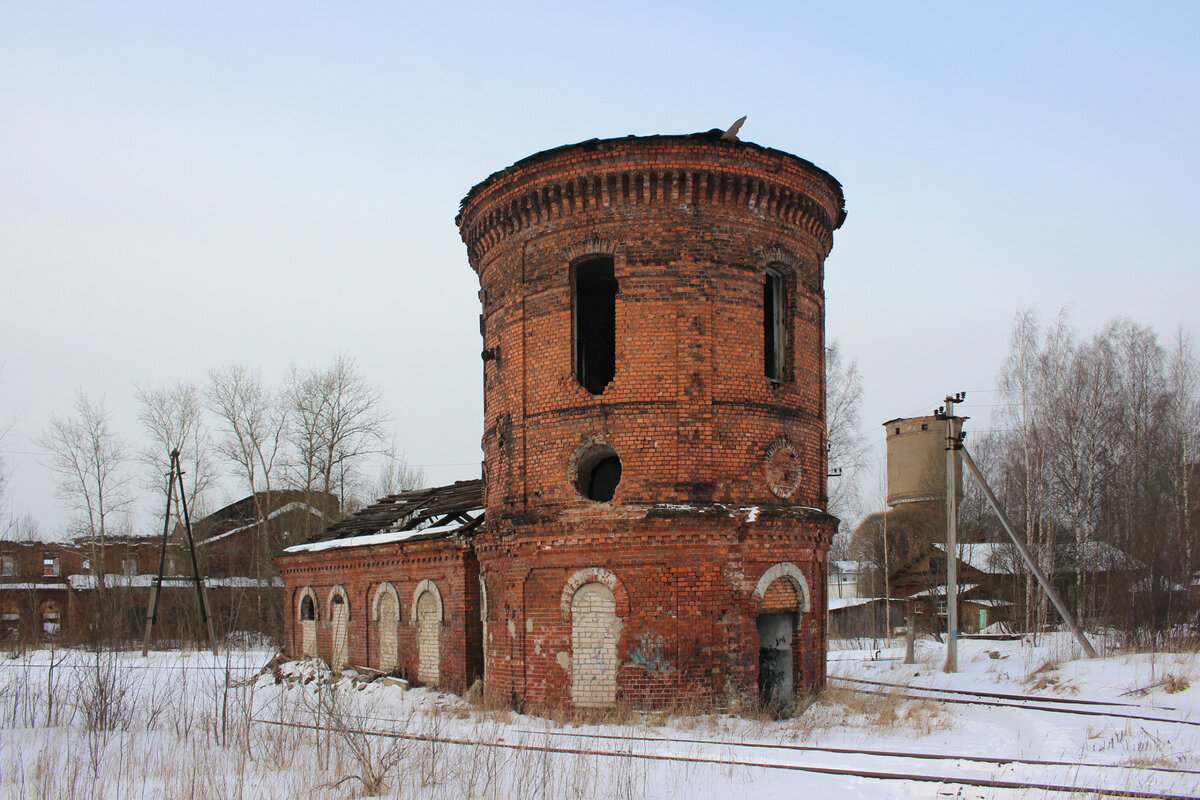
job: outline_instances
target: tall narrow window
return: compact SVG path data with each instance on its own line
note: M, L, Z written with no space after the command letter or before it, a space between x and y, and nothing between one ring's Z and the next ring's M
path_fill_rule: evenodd
M765 376L772 381L783 382L787 357L786 346L787 342L786 329L786 288L784 275L774 269L768 268L765 274L763 294L763 335Z
M613 260L607 257L598 257L577 264L574 268L573 282L574 298L573 306L574 320L575 376L581 385L594 395L602 394L615 375L615 300L618 284L615 278Z

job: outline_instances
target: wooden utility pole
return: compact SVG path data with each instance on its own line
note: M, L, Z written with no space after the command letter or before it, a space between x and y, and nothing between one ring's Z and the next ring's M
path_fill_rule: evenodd
M217 656L217 647L211 615L209 611L204 585L200 575L187 505L182 472L179 457L179 449L171 451L171 467L167 479L167 499L160 555L159 569L150 595L143 644L142 656L147 656L152 628L157 620L157 614L163 579L166 568L166 555L170 529L171 509L175 502L175 487L178 483L180 505L184 521L184 527L188 544L201 622L206 628L213 654Z

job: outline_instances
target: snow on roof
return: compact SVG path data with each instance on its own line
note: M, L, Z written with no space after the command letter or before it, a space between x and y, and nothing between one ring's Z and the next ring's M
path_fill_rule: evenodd
M1001 575L1019 574L1019 567L1020 557L1011 545L999 543L969 543L957 545L959 560L981 573ZM936 548L945 552L945 543L935 543Z
M327 550L385 544L413 539L434 538L451 534L465 527L457 521L449 524L412 530L396 531L388 531L372 534L365 534L336 539L304 543L285 548L284 553L316 552Z
M263 579L241 576L224 578L203 578L203 583L210 588L262 588L266 586L283 587L283 581L277 577ZM136 588L151 588L157 579L157 574L139 574L130 576L110 573L104 576L104 583L107 588L121 587ZM95 575L85 574L75 574L67 577L67 582L72 590L83 591L95 589L99 583ZM162 578L162 587L185 587L194 585L194 578L174 576ZM61 584L56 588L63 588Z
M26 583L0 583L0 590L22 590L26 591L33 590L39 590L43 591L54 590L65 590L68 586L64 583Z
M883 601L885 598L873 597L862 597L858 598L836 598L828 600L828 610L836 610L844 608L858 606Z
M912 598L919 598L936 596L940 598L946 595L946 585L940 585L935 587L918 592L910 596ZM960 584L957 591L960 595L977 588L979 584Z
M1023 562L1014 547L1007 543L967 543L957 545L959 560L982 573L997 575L1013 575L1023 572ZM1138 569L1143 565L1118 548L1103 542L1089 541L1082 545L1083 562L1089 570L1093 572ZM1076 555L1077 549L1074 542L1064 542L1055 548L1056 571L1065 572L1074 571L1077 562ZM944 543L934 543L935 548L945 552Z
M380 540L372 538L384 534L405 533L409 539L420 533L432 533L435 526L451 526L464 534L473 532L483 524L483 485L481 479L459 481L451 485L411 490L388 496L330 526L304 544L289 548L284 552L304 552L295 548L324 549L307 547L327 542L342 542L351 538L359 540L353 544L339 544L334 546L357 546L371 540L375 543L397 540L392 538Z
M313 515L324 518L324 514L318 509L303 502L293 501L282 506L267 515L267 520L274 519L279 516L295 510L306 509ZM197 542L197 546L204 546L213 542L229 537L246 530L260 526L258 520Z
M830 572L857 574L862 571L862 566L860 562L853 560L830 560Z

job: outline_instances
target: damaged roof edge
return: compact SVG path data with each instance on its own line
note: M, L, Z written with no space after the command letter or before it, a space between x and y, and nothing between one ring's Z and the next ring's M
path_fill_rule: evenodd
M422 533L422 529L434 527L443 528L458 521L458 526L445 533L467 533L475 530L483 520L483 483L481 478L442 486L416 489L385 497L310 537L308 543L339 540L388 532L403 532Z
M605 144L616 144L638 140L643 141L668 140L694 140L726 147L739 148L787 158L798 162L806 169L823 178L836 193L839 203L839 217L834 227L839 229L847 217L844 193L841 183L830 173L806 159L788 152L737 139L724 139L721 129L713 129L708 131L685 134L632 135L604 139L594 138L570 144L561 145L526 156L506 168L496 171L472 187L460 202L459 211L455 218L455 225L461 227L463 210L476 195L508 175L542 161L548 160L561 153L576 149L598 149Z

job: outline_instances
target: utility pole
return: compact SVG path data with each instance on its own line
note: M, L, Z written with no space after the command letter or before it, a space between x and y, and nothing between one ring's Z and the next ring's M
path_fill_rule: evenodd
M189 548L200 619L206 628L213 655L217 655L217 648L211 613L208 604L203 581L200 574L187 504L182 471L179 456L179 449L171 451L171 466L167 478L167 497L158 573L149 598L142 653L143 657L147 656L152 629L157 620L159 602L166 565L166 554L170 531L171 510L175 502L175 486L179 491L179 504L182 509L184 528Z
M954 405L965 401L965 392L959 392L954 395L946 397L944 409L938 409L934 416L945 419L947 427L946 442L946 540L947 576L946 593L947 615L947 650L944 671L950 673L957 672L958 606L957 565L957 519L958 457L962 442L955 425L959 420L954 413Z

